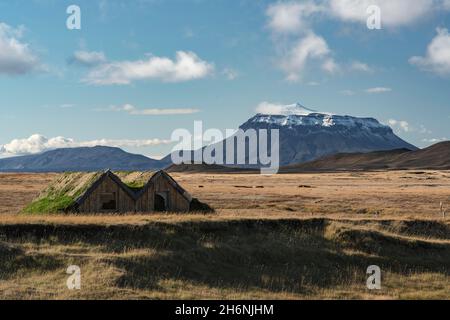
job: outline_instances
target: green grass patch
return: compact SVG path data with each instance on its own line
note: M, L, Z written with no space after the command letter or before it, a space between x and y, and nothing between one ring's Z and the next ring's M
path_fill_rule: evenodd
M127 187L132 191L135 193L136 193L142 190L145 186L145 182L141 181L134 181L130 182L124 182Z
M37 200L33 202L24 209L23 212L28 214L49 213L59 213L63 212L69 208L70 206L74 204L75 200L73 197L65 196L58 196L60 197L48 198L42 198Z
M66 211L72 206L79 197L83 195L90 186L97 180L101 173L64 173L57 178L31 203L23 210L23 213L30 214L37 214L60 213Z

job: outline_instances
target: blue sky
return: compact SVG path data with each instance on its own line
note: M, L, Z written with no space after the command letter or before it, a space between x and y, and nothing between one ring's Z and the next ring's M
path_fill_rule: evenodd
M193 129L193 120L203 120L205 128L236 128L254 114L261 103L277 105L299 102L312 109L340 114L375 117L381 122L389 123L403 139L422 147L450 137L450 34L450 0L360 0L299 1L153 0L66 1L60 0L0 0L0 153L4 156L37 152L53 147L101 144L118 145L128 151L163 157L173 146L169 142L172 131L178 128ZM382 30L368 30L366 8L374 3L381 9ZM68 30L66 8L73 3L81 8L81 30Z

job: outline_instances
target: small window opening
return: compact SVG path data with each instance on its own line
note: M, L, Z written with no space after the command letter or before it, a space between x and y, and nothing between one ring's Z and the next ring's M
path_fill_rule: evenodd
M110 211L117 210L116 195L116 193L104 193L100 195L101 210Z

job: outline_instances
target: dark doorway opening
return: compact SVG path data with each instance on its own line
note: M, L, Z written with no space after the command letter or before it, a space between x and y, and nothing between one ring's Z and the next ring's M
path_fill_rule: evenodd
M154 205L155 211L159 212L163 212L167 211L166 205L166 201L163 196L159 195L160 194L155 194L155 198Z

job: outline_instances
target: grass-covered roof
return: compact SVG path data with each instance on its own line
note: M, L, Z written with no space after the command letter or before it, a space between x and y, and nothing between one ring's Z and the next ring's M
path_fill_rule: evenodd
M56 213L65 211L74 205L76 202L92 185L96 181L102 176L103 172L85 173L81 173L65 173L60 175L34 200L24 209L24 213L34 214L35 213ZM128 188L135 192L144 187L154 173L150 172L116 172L113 174L117 175Z

